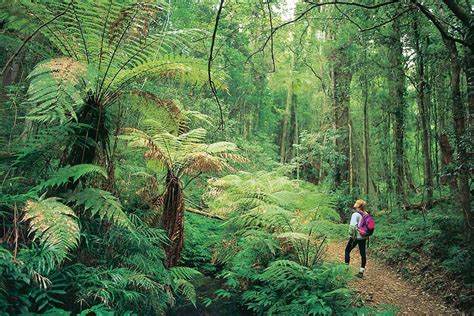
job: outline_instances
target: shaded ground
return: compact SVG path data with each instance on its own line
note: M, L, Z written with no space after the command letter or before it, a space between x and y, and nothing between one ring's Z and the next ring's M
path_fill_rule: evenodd
M395 272L385 265L373 259L372 252L368 248L367 269L363 280L355 276L351 284L365 304L374 307L383 304L388 304L400 307L399 315L462 315L461 311L445 306L440 298L432 296L404 280ZM333 242L329 244L326 258L330 261L335 260L340 262L344 262L344 256L345 242ZM360 255L357 247L351 252L351 266L356 272L360 266Z

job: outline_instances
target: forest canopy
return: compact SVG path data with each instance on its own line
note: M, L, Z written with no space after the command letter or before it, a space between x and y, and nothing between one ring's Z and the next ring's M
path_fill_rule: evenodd
M0 53L2 81L0 87L0 315L166 315L352 315L412 313L474 313L474 208L472 204L474 97L474 6L470 0L268 0L264 1L60 0L0 0ZM354 262L348 267L342 260L355 200L367 201L367 210L377 226L369 241L367 271L360 280L354 280Z

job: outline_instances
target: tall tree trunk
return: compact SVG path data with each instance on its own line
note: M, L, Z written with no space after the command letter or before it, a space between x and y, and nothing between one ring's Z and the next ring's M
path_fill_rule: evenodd
M169 171L166 178L166 190L163 197L163 211L162 224L170 241L165 247L166 258L165 263L168 268L174 267L178 264L184 243L184 213L185 207L181 185L178 177L177 177Z
M456 45L452 40L443 37L444 42L449 52L451 65L451 82L452 104L452 109L455 133L455 145L457 153L456 157L456 161L458 173L457 175L458 189L457 199L463 213L466 234L470 235L472 228L472 213L470 209L470 202L471 198L469 184L469 171L467 151L467 147L469 142L466 138L469 133L466 133L465 108L461 97L460 86L460 78L461 68Z
M474 136L473 134L474 124L474 43L469 49L465 49L465 53L466 79L467 85L468 107L468 120L467 124L468 128L467 134L468 140L470 139L472 140ZM472 143L469 148L472 155ZM474 37L474 30L473 31L471 36ZM474 29L474 25L471 27ZM474 38L471 39L474 41Z
M293 83L289 81L287 89L287 97L285 107L285 111L283 115L282 131L281 135L280 152L280 163L286 163L287 159L289 142L288 137L289 139L289 122L291 115L291 110L293 90L292 87Z
M393 194L394 189L393 178L393 167L392 169L393 154L391 144L393 140L391 135L392 123L392 116L389 111L386 115L386 124L384 124L384 139L382 143L383 145L383 152L385 153L383 156L383 170L382 177L384 177L386 182L386 197L387 207L390 208L394 205L393 200Z
M420 44L420 28L418 20L415 17L414 26L414 34L417 71L417 104L420 115L420 119L422 134L422 149L424 161L424 186L426 194L426 208L431 208L433 200L433 178L432 163L430 147L430 133L429 129L428 102L429 101L426 94L426 86L427 78L425 74L425 70L424 53Z
M352 76L350 62L347 50L347 47L340 47L335 49L333 54L334 62L333 90L334 98L334 125L338 132L339 136L336 140L336 146L339 156L335 165L335 175L334 184L336 188L342 184L349 182L349 161L350 157L349 120L350 87Z
M349 146L349 171L348 169L349 175L349 182L348 180L349 188L349 194L353 195L351 194L353 193L354 177L354 162L353 141L354 143L353 134L353 130L351 120L349 117L348 127L349 141L348 140Z
M368 145L369 141L368 116L368 83L367 76L365 73L363 76L363 92L362 90L363 96L363 115L364 137L364 147L365 169L365 191L366 195L369 195L369 152ZM365 50L365 58L367 52Z
M293 104L293 111L294 115L293 122L294 122L293 127L293 138L292 145L298 145L299 143L299 127L298 116L297 99L297 95L293 94L292 102ZM300 178L300 162L298 161L299 157L299 150L297 146L293 149L293 157L296 158L296 176L299 181Z
M391 106L394 117L395 156L393 160L396 174L396 183L395 188L397 196L397 204L402 205L406 204L405 180L406 175L405 170L405 143L404 139L405 117L405 80L403 54L403 49L401 39L400 22L396 19L393 24L392 34L389 45L389 53L390 71L388 75L390 83L390 94Z
M441 169L442 175L440 180L440 184L449 184L451 191L453 195L457 193L457 184L453 169L451 165L452 162L453 152L452 148L449 142L448 136L443 133L439 135L438 141L440 149L441 161Z

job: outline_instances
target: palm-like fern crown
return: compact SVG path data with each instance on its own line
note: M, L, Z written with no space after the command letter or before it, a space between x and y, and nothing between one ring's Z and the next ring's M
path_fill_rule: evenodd
M205 62L184 56L189 49L186 44L200 33L195 30L169 31L165 29L165 22L161 22L168 6L157 1L73 0L67 1L48 2L48 5L27 3L27 7L39 25L47 23L41 30L44 36L49 39L64 56L40 64L30 75L31 83L29 91L30 101L37 106L30 116L41 121L62 120L74 115L74 110L86 102L102 106L112 103L130 89L133 82L142 77L171 77L195 83L204 83L207 77Z
M228 161L245 162L247 161L244 157L235 153L237 147L234 143L228 142L218 142L210 144L204 143L206 135L206 130L202 128L194 129L184 133L174 133L167 130L167 125L163 126L163 121L148 119L144 121L146 127L146 131L135 129L125 129L125 133L122 138L129 141L130 146L146 149L144 156L149 162L149 166L155 166L159 167L163 165L175 175L179 177L184 174L202 173L209 172L219 172L226 169L233 170ZM179 121L177 124L179 126L178 130L182 130L187 121L186 112L182 112L177 117Z

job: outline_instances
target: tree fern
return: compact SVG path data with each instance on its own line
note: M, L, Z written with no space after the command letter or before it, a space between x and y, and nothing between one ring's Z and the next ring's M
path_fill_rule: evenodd
M162 123L154 119L148 119L147 122L148 131L144 131L136 129L124 129L124 134L120 137L129 142L129 146L147 149L144 155L147 160L155 160L163 162L167 168L180 177L182 175L202 172L221 171L232 168L227 161L236 161L245 162L246 159L236 154L225 156L231 152L237 149L235 144L228 142L219 142L211 144L204 144L203 141L207 133L205 129L201 128L194 129L182 134L173 134L167 131L166 127L162 127Z
M78 244L80 232L75 213L67 206L59 202L54 198L50 198L44 200L27 202L24 211L23 221L28 221L29 225L29 233L34 235L33 240L38 240L44 246L53 252L58 260L61 261L66 257L68 251L74 249Z
M74 110L89 98L105 105L115 102L117 98L123 96L133 82L144 76L170 77L192 83L204 84L207 79L207 63L183 55L175 57L172 52L184 48L186 44L197 36L202 36L198 30L164 31L154 34L149 31L156 28L157 18L169 9L166 2L117 1L101 0L73 1L54 1L45 5L25 3L27 9L31 10L33 16L29 23L43 24L46 20L52 21L40 31L61 51L64 56L38 65L30 76L32 82L29 90L30 102L40 103L39 107L32 111L31 116L42 121L47 121L57 118L64 120L68 117L74 117Z

